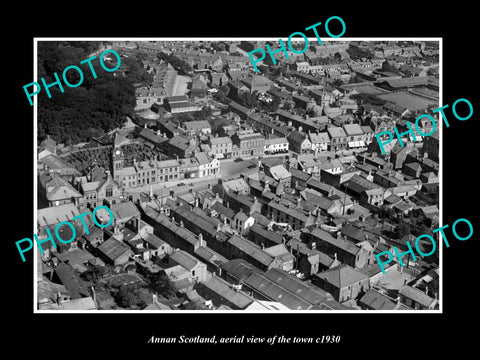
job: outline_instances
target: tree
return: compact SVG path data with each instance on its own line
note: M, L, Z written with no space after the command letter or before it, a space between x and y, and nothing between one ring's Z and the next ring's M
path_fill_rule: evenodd
M79 64L88 57L90 50L94 49L87 44L75 42L40 42L38 49L38 64L39 72L48 84L55 80L54 72L61 78L65 68L72 65L80 67L84 76L83 82L77 87L73 88L63 85L63 93L57 85L50 88L51 98L47 96L46 91L42 91L37 95L38 105L38 121L39 127L38 140L42 141L48 134L57 142L71 144L89 140L93 128L106 132L122 125L126 115L131 115L136 104L135 91L131 82L117 73L111 73L104 70L98 60L91 63L98 78L94 78L88 64ZM67 73L68 81L75 85L79 80L78 72L71 71ZM138 62L134 59L131 63L138 67ZM137 68L134 72L142 69Z
M220 102L224 104L227 104L231 101L230 100L227 96L228 92L228 87L225 91L225 87L221 87L213 96L213 99Z
M411 234L411 228L410 224L404 222L400 222L396 227L394 231L394 234L398 237L396 238L401 239L406 236L410 234Z
M128 308L138 307L142 308L142 307L146 306L146 301L144 297L142 292L143 288L139 283L127 284L129 285L119 287L118 291L115 293L114 298L117 304L123 307Z
M343 81L339 79L335 79L332 84L335 87L339 87L343 85L344 83Z
M81 274L81 277L88 281L98 281L106 272L106 271L105 267L97 265L95 265L91 267L86 271Z
M152 290L157 291L161 296L169 297L175 295L176 290L173 284L168 277L164 272L160 271L160 272L150 274L146 277L151 286Z

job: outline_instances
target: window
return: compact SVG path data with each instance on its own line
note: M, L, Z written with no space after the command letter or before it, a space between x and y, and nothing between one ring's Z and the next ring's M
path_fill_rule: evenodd
M113 189L111 188L107 188L106 191L106 197L112 197L113 195Z

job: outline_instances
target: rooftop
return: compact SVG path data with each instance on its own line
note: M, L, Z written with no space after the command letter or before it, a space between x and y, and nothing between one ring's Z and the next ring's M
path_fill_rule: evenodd
M370 279L364 274L345 264L339 266L325 271L317 274L318 277L326 281L337 288L341 289L349 286L364 280Z

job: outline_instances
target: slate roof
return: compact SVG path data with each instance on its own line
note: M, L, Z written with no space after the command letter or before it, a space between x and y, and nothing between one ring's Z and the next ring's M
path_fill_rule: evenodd
M273 262L273 257L264 251L257 245L250 241L242 238L234 234L228 241L231 246L235 247L244 253L250 256L256 260L263 265L268 266Z
M37 210L37 222L39 226L47 226L57 224L64 221L72 221L73 217L77 217L80 213L77 207L73 203L69 203L58 206L45 208Z
M252 272L263 273L259 269L247 261L243 259L233 259L221 265L221 268L226 272L239 279L244 279L248 277Z
M350 242L340 239L334 237L326 231L320 228L314 228L311 232L312 236L317 239L325 242L347 252L351 254L356 255L361 249Z
M213 292L219 295L224 299L233 304L240 309L244 309L254 301L252 297L243 292L232 289L229 283L222 279L217 276L213 276L212 278L205 282L203 282L201 286L207 288Z
M114 238L110 238L104 242L100 245L99 245L97 249L101 252L107 257L114 262L117 259L124 254L129 251L132 252L128 246L119 241Z
M258 223L255 223L250 229L249 231L257 234L263 237L268 239L273 242L277 244L282 244L283 242L283 236L273 231L269 231Z
M344 130L340 127L331 127L327 129L327 130L331 138L337 138L346 137L347 135Z
M358 124L345 124L343 127L345 131L345 133L349 136L358 135L362 135L363 133L363 131L360 125Z
M265 272L264 276L277 284L290 291L307 302L313 305L318 303L329 299L333 299L332 295L325 291L315 286L308 284L285 272L278 269L272 268Z
M317 274L318 277L329 283L339 289L344 288L357 283L361 281L370 279L366 275L345 264L339 266L325 271Z
M399 294L411 299L416 302L422 305L422 306L429 307L435 300L426 294L422 291L416 288L412 287L408 285L403 285L399 290Z
M179 265L188 270L192 270L197 264L201 262L195 258L191 255L182 250L178 250L169 256L169 258Z
M61 200L75 198L79 198L84 196L78 192L75 188L61 177L57 176L51 180L46 183L46 192L47 190L46 196L49 201Z
M251 273L249 277L243 283L261 294L268 299L279 302L292 310L307 310L311 308L312 304L306 301L299 296L289 291L283 287L277 284L273 281L262 275L257 273Z
M78 276L74 270L71 265L61 263L55 267L54 271L60 280L60 281L70 293L72 299L77 299L90 296L86 283Z
M396 308L396 303L386 296L374 290L369 289L359 301L360 304L363 304L370 308L374 310L392 310Z
M136 206L132 203L132 202L128 201L126 202L122 202L114 204L111 205L111 209L113 214L116 221L128 220L134 217L140 217L140 213Z

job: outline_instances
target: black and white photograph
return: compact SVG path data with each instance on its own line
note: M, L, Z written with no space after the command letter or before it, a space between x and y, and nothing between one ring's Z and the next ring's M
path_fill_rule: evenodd
M475 332L466 326L476 320L475 266L478 262L478 194L476 190L478 117L475 8L467 3L373 2L348 3L173 3L25 4L6 11L4 53L4 157L4 266L5 334L5 353L32 350L36 358L81 356L87 358L176 357L215 358L241 356L256 358L310 357L437 356L451 350L463 354L475 348Z
M441 42L437 39L416 40L326 40L319 44L315 38L288 41L291 51L278 52L283 40L173 40L37 41L38 77L44 85L37 97L37 244L37 309L73 311L103 310L188 311L339 311L366 310L391 311L439 310L441 306L441 279L438 237L440 206L439 195L441 167L438 117L441 69ZM269 46L266 60L255 70L257 59L249 54ZM62 74L63 88L54 83L56 74ZM84 66L67 69L66 64L80 64ZM433 115L415 120L424 113Z

